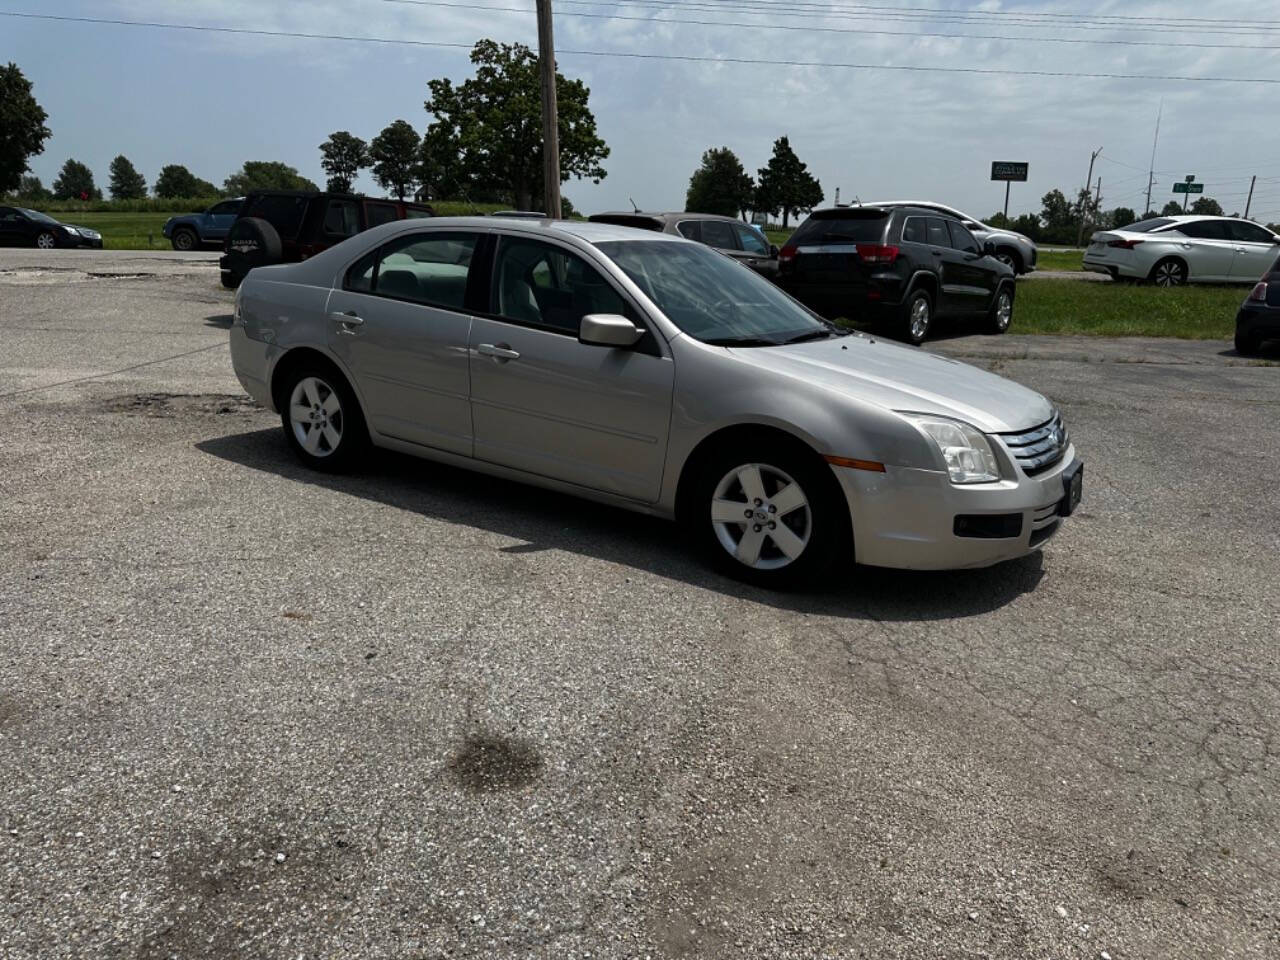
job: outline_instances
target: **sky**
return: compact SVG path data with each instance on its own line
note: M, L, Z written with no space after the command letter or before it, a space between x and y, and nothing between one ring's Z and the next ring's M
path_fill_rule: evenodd
M989 181L992 160L1029 162L1030 180L1011 189L1010 213L1039 212L1041 195L1056 187L1073 194L1085 181L1092 151L1102 148L1092 176L1102 179L1103 206L1143 208L1158 108L1164 103L1151 201L1157 209L1172 198L1172 184L1193 173L1228 212L1243 211L1251 174L1259 176L1251 216L1280 221L1280 126L1272 121L1280 94L1280 0L1087 0L1056 2L985 0L553 0L559 71L587 83L598 130L612 149L601 184L570 180L563 191L583 213L619 208L682 209L689 178L707 148L729 146L753 174L767 162L775 138L785 135L832 200L912 198L945 202L981 218L1003 207L1004 185ZM32 81L54 135L30 165L48 187L68 156L86 162L105 188L111 159L123 152L152 183L163 164L179 163L218 185L247 159L284 161L321 184L319 144L336 129L370 139L396 118L426 130L427 80L471 76L466 47L483 37L537 46L533 0L1 0L0 11L462 44L457 48L229 34L0 17L0 62L14 61ZM1278 82L1252 83L932 72L887 67L1231 77ZM624 53L709 58L714 62L625 57ZM724 60L807 61L811 66L731 62ZM366 172L356 188L382 195Z

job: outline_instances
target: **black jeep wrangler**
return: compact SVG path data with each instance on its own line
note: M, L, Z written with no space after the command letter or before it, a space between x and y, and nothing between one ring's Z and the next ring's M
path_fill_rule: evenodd
M235 289L253 267L281 263L300 262L364 230L397 220L434 216L431 206L404 201L322 192L273 190L251 192L245 199L224 243L224 255L220 260L222 284Z

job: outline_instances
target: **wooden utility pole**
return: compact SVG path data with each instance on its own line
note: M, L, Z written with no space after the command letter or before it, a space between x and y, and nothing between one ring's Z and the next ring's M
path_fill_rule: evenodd
M543 123L544 185L545 211L548 217L559 219L563 216L560 192L560 173L555 60L551 0L536 0Z
M1084 190L1087 193L1092 182L1092 171L1096 160L1103 148L1099 146L1098 150L1092 152L1089 169L1085 183ZM1080 246L1083 238L1084 226L1084 211L1081 209L1081 220L1078 233L1076 246Z
M1251 180L1251 184L1244 214L1244 219L1248 219L1250 210L1252 197L1256 183L1256 175L1254 175Z

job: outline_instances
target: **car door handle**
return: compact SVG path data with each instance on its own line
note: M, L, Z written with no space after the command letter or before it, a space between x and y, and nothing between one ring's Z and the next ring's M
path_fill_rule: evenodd
M938 249L931 250L932 255L940 257L943 255L943 251Z
M364 320L353 311L338 313L331 313L329 317L340 325L338 333L345 334L354 335L356 331L352 329L363 324Z
M520 353L510 348L508 344L503 343L497 344L488 344L482 343L477 346L477 353L481 355L491 357L500 362L519 359Z

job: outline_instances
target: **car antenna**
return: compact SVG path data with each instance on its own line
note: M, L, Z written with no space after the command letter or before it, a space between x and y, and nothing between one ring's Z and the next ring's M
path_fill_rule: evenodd
M640 208L636 204L633 198L628 197L629 203L630 201L633 207L633 212L637 214L641 212Z

